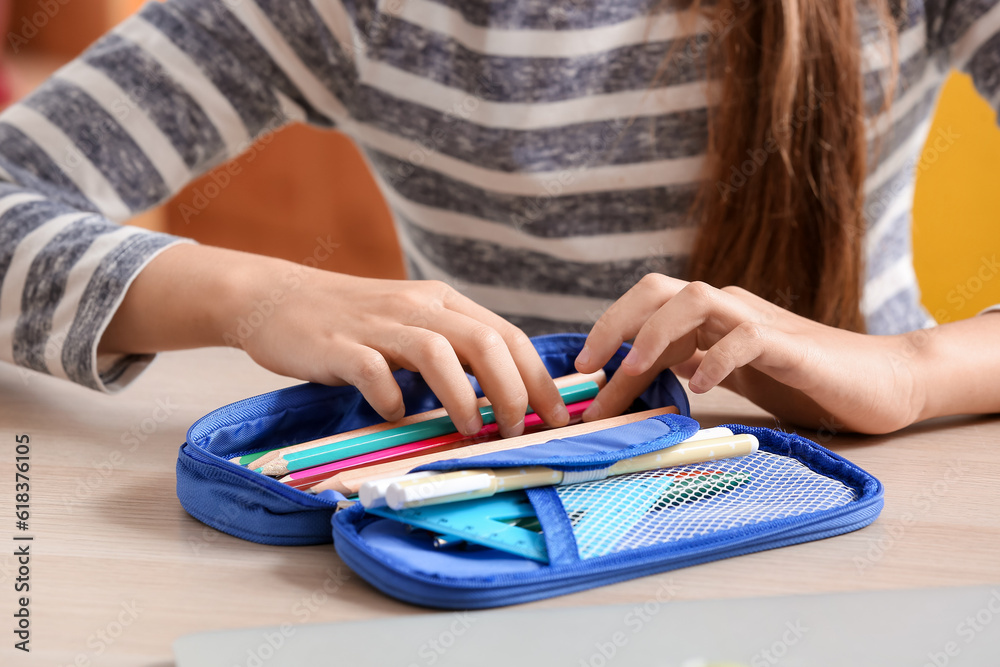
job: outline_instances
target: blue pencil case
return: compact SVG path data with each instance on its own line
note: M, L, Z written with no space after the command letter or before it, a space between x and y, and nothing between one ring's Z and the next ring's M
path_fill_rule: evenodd
M530 489L525 495L534 524L530 529L541 553L533 556L452 540L442 541L439 534L365 511L333 491L313 496L230 462L230 458L362 427L382 421L354 388L305 384L240 401L206 415L192 426L177 459L177 492L182 505L193 517L219 530L244 539L275 545L313 544L332 541L344 562L372 585L390 596L418 605L454 609L486 608L549 597L718 559L841 534L871 524L881 511L884 491L878 480L845 459L798 435L730 424L734 433L751 433L759 439L759 452L743 457L626 475L565 486ZM676 406L680 414L660 416L618 428L479 457L436 462L420 469L446 470L544 465L582 478L617 461L675 445L698 430L679 381L667 370L640 396L640 407ZM573 373L573 362L585 339L584 335L558 334L532 340L553 377ZM396 372L409 414L441 407L428 387L416 373ZM686 494L678 480L711 478L727 481L708 493ZM625 345L604 369L612 376L629 349Z

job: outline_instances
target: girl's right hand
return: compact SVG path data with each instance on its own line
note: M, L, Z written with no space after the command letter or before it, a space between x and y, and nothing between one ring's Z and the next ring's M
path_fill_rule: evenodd
M515 326L441 282L385 280L347 276L271 258L202 246L182 245L168 249L152 261L135 280L101 342L101 352L144 353L223 343L243 348L261 366L280 374L329 385L353 384L383 418L392 421L405 416L402 395L391 373L396 367L420 372L462 433L473 434L483 427L475 396L464 369L474 374L492 405L503 436L519 435L523 430L524 415L529 404L551 426L565 425L569 418L558 391L527 336Z

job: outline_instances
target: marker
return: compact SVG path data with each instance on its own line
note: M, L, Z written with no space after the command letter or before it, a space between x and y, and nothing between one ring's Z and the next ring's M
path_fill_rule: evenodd
M540 444L556 439L569 438L639 422L659 415L679 413L675 405L588 422L582 423L520 436L485 442L467 446L453 451L438 452L409 459L344 471L308 489L309 493L317 494L329 490L334 490L348 497L357 495L360 488L365 482L402 475L416 468L436 461L458 458L466 458Z
M388 486L385 495L386 506L396 510L491 496L501 492L564 483L565 472L539 466L511 469L483 469L463 470L410 480L396 481ZM759 450L757 438L747 433L713 438L691 439L665 449L619 461L607 468L588 475L587 482L619 475L748 455Z

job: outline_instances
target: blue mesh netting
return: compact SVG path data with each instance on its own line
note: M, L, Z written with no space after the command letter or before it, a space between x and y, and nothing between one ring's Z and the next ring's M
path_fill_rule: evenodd
M558 488L557 493L571 520L581 559L591 558L620 551L676 541L740 527L844 506L857 498L854 491L838 481L816 473L795 459L761 451L749 456L644 472Z

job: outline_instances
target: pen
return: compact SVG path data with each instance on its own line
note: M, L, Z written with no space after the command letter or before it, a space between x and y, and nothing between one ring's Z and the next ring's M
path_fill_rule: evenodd
M558 438L568 438L639 422L655 416L678 412L675 405L622 415L591 422L587 422L531 434L480 443L451 451L438 452L409 459L344 471L308 489L311 494L334 489L346 496L357 495L362 485L366 482L402 475L420 466L436 461L455 458L465 458L539 444Z
M418 473L412 473L410 477L404 475L392 477L391 480L379 480L370 484L362 484L359 490L359 499L364 507L369 508L386 506L385 496L391 482L405 482L411 479L425 478L432 474L441 475L445 473L429 471ZM715 427L700 430L683 442L688 442L732 435L732 431L724 427Z
M396 510L490 496L500 492L549 485L563 484L566 479L565 472L539 466L511 469L462 470L424 478L393 482L386 491L385 502L390 508ZM587 481L649 470L710 461L746 455L758 450L757 438L747 433L699 440L689 440L665 449L619 461L604 470L592 472Z

